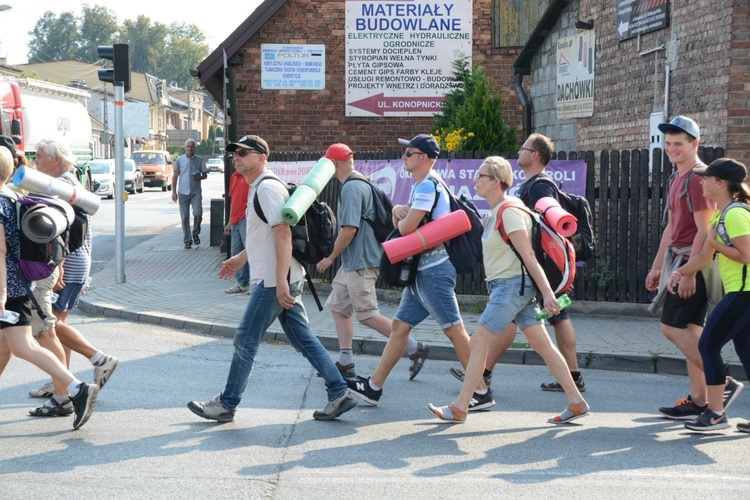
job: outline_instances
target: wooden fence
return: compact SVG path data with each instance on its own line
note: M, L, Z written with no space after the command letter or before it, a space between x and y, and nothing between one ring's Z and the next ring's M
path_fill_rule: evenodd
M649 171L649 149L620 151L603 151L597 154L592 151L556 153L554 159L565 160L584 159L587 165L587 179L586 196L593 211L598 250L597 258L578 268L573 299L578 300L641 303L648 303L654 295L645 289L645 279L658 248L664 226L663 213L666 202L667 179L674 169L660 149L654 151L652 161L653 169ZM472 274L458 276L456 293L478 295L485 294L483 269L479 266ZM320 159L321 153L283 153L272 153L271 161L306 161ZM318 198L336 208L341 186L339 182L330 182ZM458 152L450 156L457 159L481 159L487 156L498 154L507 158L517 158L516 154L469 152ZM402 152L358 153L357 160L380 159L399 159ZM698 155L707 164L724 155L723 148L701 148ZM312 272L314 277L332 281L338 262L325 273Z

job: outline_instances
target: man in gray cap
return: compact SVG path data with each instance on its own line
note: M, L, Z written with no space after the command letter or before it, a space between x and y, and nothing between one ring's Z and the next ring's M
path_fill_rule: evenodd
M698 156L700 129L695 121L685 116L677 116L671 122L659 124L659 130L665 134L665 151L670 161L677 169L668 182L668 222L662 236L659 248L646 279L646 288L650 291L659 291L652 312L662 309L660 323L662 332L686 357L690 388L689 397L676 400L674 407L663 407L658 410L666 418L680 420L696 420L707 407L707 388L698 346L708 308L708 294L706 270L680 277L677 295L666 293L666 284L671 274L679 267L700 253L707 233L711 216L716 208L715 204L704 196L700 178L692 174L695 167L705 167ZM743 387L728 376L724 402L725 408L733 401Z

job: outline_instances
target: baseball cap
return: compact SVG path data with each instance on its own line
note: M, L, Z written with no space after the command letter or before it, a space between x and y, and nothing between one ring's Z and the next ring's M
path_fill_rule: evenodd
M695 121L685 116L678 116L668 123L663 123L658 125L658 129L663 133L670 131L684 132L698 140L700 137L700 129Z
M428 134L419 134L409 141L402 139L398 139L398 142L404 147L409 147L416 148L427 155L430 158L437 158L440 152L440 148L435 138Z
M242 137L239 141L230 144L226 146L226 152L233 152L237 150L237 148L252 149L268 156L270 154L270 150L265 140L255 135L247 135Z
M325 157L332 160L340 161L344 161L351 158L355 155L348 146L342 143L334 143L326 150Z
M747 176L747 170L744 164L732 159L726 158L721 158L714 161L707 167L698 167L693 169L694 174L701 176L710 176L733 182L743 182Z
M10 152L12 157L15 159L17 155L16 144L14 140L6 136L2 135L0 138L0 146L6 147Z

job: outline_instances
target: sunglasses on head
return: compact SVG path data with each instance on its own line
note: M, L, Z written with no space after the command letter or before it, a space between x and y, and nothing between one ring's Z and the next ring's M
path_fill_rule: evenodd
M412 151L411 150L404 152L404 156L405 156L408 158L416 154L423 155L427 154L425 153L416 151Z

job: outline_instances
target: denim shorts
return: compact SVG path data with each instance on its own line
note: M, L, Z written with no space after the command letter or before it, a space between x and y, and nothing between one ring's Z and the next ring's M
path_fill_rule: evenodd
M63 289L58 292L59 298L52 306L55 311L61 312L70 311L76 306L83 287L83 283L66 283Z
M501 334L511 322L515 322L521 330L536 325L543 325L543 320L536 320L536 315L541 311L535 296L535 290L531 279L526 277L523 295L520 295L522 276L494 280L486 284L490 293L487 305L478 322L480 324L496 335Z
M430 315L434 318L442 330L463 323L454 291L456 283L456 270L447 258L443 263L417 272L415 283L404 289L399 306L394 318L415 327Z

